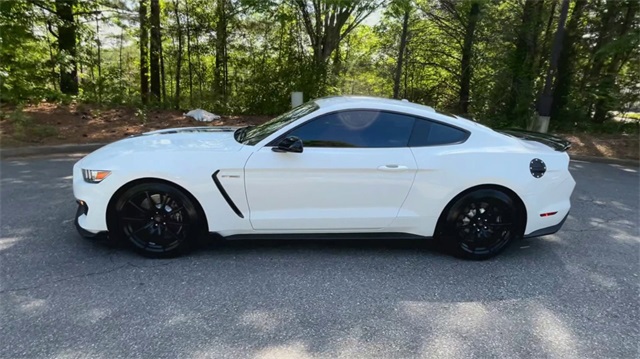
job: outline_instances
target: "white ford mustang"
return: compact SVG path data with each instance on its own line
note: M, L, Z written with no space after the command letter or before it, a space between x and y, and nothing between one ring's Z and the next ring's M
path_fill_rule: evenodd
M570 211L570 199L575 183L569 172L568 142L552 136L520 131L498 132L472 121L438 112L432 108L404 101L364 97L332 97L311 101L262 125L241 128L205 127L160 130L124 139L107 145L88 155L75 164L73 172L73 190L79 204L75 225L83 236L127 239L142 255L167 256L182 253L204 236L211 233L230 239L266 237L291 238L435 238L456 255L476 259L485 259L497 254L515 239L550 234L559 230Z

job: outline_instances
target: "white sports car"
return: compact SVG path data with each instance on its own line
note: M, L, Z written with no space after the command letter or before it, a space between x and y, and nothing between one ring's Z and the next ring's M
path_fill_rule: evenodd
M575 183L569 172L568 142L552 136L520 131L498 132L472 121L438 112L431 108L405 101L365 97L331 97L310 101L262 125L239 128L205 127L159 130L121 140L98 149L75 164L73 171L73 190L79 206L76 216L76 227L86 237L105 236L126 239L144 255L167 256L182 253L208 233L228 239L255 238L435 238L457 255L474 259L485 259L497 254L515 239L550 234L559 230L568 215L571 196Z

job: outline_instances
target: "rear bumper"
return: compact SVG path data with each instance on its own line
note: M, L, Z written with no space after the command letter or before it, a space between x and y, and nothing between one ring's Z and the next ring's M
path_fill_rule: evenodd
M555 172L549 171L540 179L536 179L528 185L527 190L522 197L524 203L527 211L527 225L524 233L524 237L534 237L542 235L554 233L561 227L567 216L571 208L571 196L575 187L575 181L568 171L561 171Z
M568 217L569 213L567 213L564 217L558 224L537 230L529 234L524 236L524 238L532 238L537 237L554 234L555 233L559 231Z

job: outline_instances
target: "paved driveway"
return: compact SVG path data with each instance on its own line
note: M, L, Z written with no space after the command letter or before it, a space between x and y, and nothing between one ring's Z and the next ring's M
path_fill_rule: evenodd
M520 242L499 257L485 262L461 261L442 254L422 242L237 242L206 248L186 257L170 260L146 260L126 250L110 248L78 238L71 223L75 208L72 196L70 175L74 157L1 161L0 306L0 357L178 358L183 357L238 358L379 357L392 358L428 357L439 358L493 357L638 358L640 241L639 228L639 169L614 165L572 162L571 169L578 184L572 200L574 206L563 230L556 235Z

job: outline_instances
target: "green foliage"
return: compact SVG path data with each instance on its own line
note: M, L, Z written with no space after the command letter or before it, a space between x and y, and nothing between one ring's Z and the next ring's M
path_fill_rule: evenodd
M640 121L640 113L625 113L627 114L623 114L623 117L628 119Z
M278 114L290 108L290 92L303 91L306 99L337 94L357 94L392 97L404 13L409 9L408 32L399 87L400 97L452 112L458 108L461 86L463 45L471 7L476 0L389 0L385 2L370 0L345 1L341 0L302 1L278 0L160 0L165 95L160 102L141 105L138 1L121 0L72 2L76 28L75 57L59 49L58 32L63 25L53 0L0 1L0 101L10 103L50 101L66 104L73 102L99 103L106 106L131 105L140 108L136 115L144 124L148 107L203 108L221 114ZM575 15L568 43L563 44L560 72L555 75L561 105L553 112L552 129L637 132L637 125L612 121L613 111L627 112L640 106L640 26L636 2L629 0L612 1L570 0L569 23ZM550 62L551 40L557 28L560 1L527 1L482 0L471 53L470 116L498 126L522 126L535 115L535 104ZM78 67L79 95L63 94L60 90L61 75L74 61ZM319 39L338 35L336 48L320 57L307 28L318 23ZM338 32L325 25L345 10L351 10ZM375 8L380 21L370 24L357 22ZM13 121L25 131L33 127L24 118ZM52 135L50 131L38 129L34 136ZM305 23L304 8L311 14L311 24Z
M137 108L134 114L134 115L138 121L139 120L142 124L146 124L148 119L148 109L144 107L139 107L141 108Z

